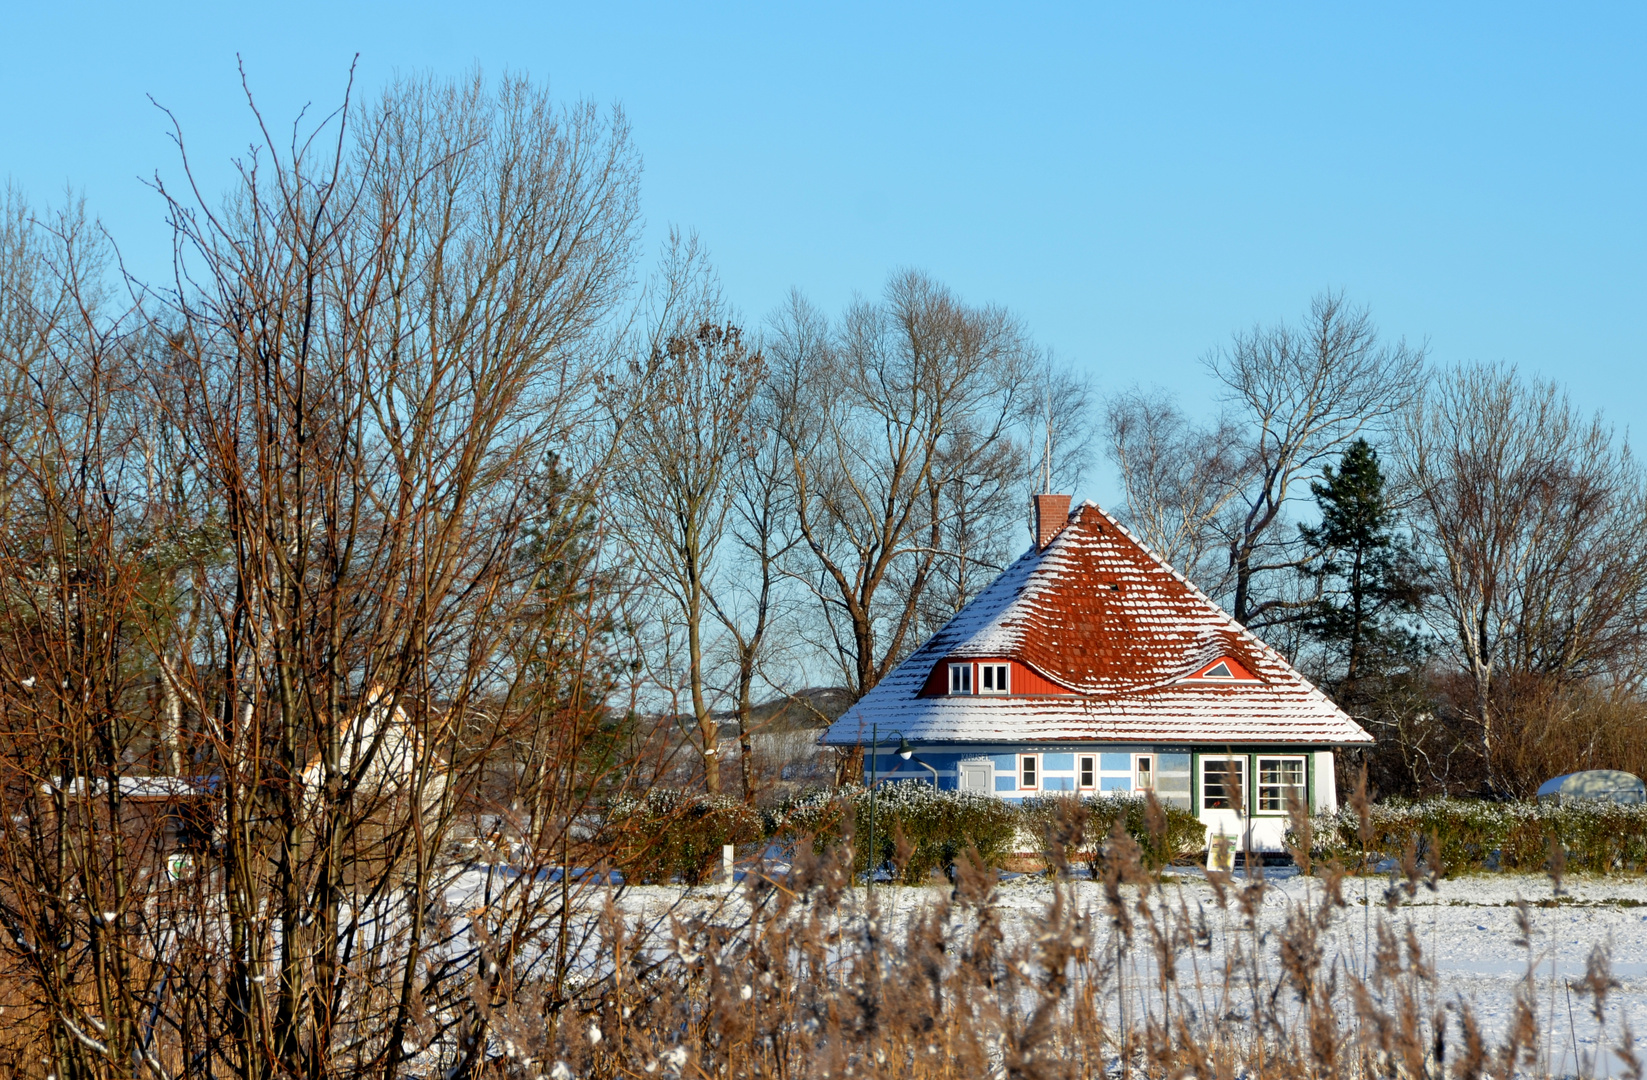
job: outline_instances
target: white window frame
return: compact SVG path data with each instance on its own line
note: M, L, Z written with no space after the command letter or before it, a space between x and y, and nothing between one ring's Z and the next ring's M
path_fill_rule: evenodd
M1019 754L1018 767L1019 790L1039 790L1043 773L1039 754ZM1026 778L1030 781L1025 783Z
M971 663L950 663L949 668L949 694L957 694L968 695L972 694L973 674Z
M1078 755L1077 762L1077 785L1079 790L1087 791L1096 790L1098 783L1098 758L1096 754Z
M983 695L1007 695L1010 691L1010 664L992 663L979 664L977 693ZM988 685L992 682L997 684L1004 683L1007 685Z
M1152 752L1152 764L1154 768L1157 797L1165 804L1175 805L1191 811L1195 805L1192 795L1194 791L1194 754L1186 750L1165 750ZM1176 758L1181 756L1187 760L1183 770L1168 772L1163 767L1162 758L1169 756ZM1163 792L1161 782L1168 776L1172 777L1175 784L1181 779L1184 785L1181 791Z
M1296 788L1301 803L1308 809L1308 761L1304 755L1264 755L1258 757L1255 773L1257 779L1256 790L1257 799L1255 813L1269 815L1285 815L1287 811L1285 791L1289 788ZM1294 764L1298 765L1298 781L1296 785L1278 782L1264 783L1265 764ZM1273 805L1266 806L1266 793L1274 793Z
M1135 792L1154 790L1154 767L1153 754L1137 754L1134 759L1134 771L1133 784Z
M1207 777L1208 766L1214 763L1232 763L1240 776L1241 794L1244 800L1250 800L1250 787L1247 781L1247 757L1243 755L1205 755L1200 758L1200 768L1199 803L1202 812L1211 811L1244 812L1244 807L1239 808L1233 805L1217 806L1209 804Z

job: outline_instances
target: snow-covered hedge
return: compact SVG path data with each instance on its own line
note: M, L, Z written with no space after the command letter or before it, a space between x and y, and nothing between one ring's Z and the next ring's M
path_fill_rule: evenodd
M971 846L988 866L998 866L1012 852L1020 814L1013 805L985 794L936 789L920 780L879 784L873 802L875 865L890 865L896 862L896 843L900 834L910 847L901 877L907 883L921 883L935 870L946 870ZM807 793L784 808L775 824L777 833L794 842L810 836L820 847L841 838L847 818L851 817L859 871L870 866L871 800L867 787L853 787Z
M1647 871L1647 807L1598 801L1572 801L1562 804L1523 802L1499 803L1441 797L1419 802L1378 804L1370 809L1371 838L1363 848L1357 812L1348 808L1312 819L1313 848L1322 859L1340 858L1346 867L1355 868L1363 859L1400 858L1411 846L1425 858L1434 847L1442 873L1489 869L1536 871L1546 868L1552 836L1564 851L1567 870L1601 873Z
M1066 856L1072 861L1098 861L1108 838L1118 822L1140 847L1144 863L1151 869L1159 869L1172 863L1188 860L1206 848L1206 828L1190 810L1157 802L1159 817L1152 827L1149 817L1149 801L1146 796L1082 796L1079 804L1085 812L1085 825L1082 836ZM1058 818L1060 804L1075 800L1075 795L1028 798L1022 802L1023 828L1039 848L1047 845L1060 824Z
M710 797L657 787L640 796L626 796L614 801L605 814L604 824L615 841L620 870L628 881L639 883L665 883L679 879L687 884L699 884L710 879L720 863L724 844L747 845L761 841L764 831L760 813L754 808L726 796Z

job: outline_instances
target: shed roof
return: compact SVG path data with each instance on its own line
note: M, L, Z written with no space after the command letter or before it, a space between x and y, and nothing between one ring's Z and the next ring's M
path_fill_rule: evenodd
M1136 539L1113 517L1088 501L1044 548L1029 550L829 728L822 741L843 746L867 740L874 723L917 741L993 742L1098 741L1180 742L1219 745L1236 742L1342 744L1371 742L1371 737L1283 658ZM1058 695L993 697L965 695L919 696L935 664L951 658L1016 659L1070 692ZM1234 659L1256 679L1222 684L1185 680L1225 655Z

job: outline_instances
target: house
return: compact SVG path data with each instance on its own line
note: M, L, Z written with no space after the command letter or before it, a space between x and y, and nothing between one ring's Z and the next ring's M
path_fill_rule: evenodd
M218 777L210 776L184 778L164 776L119 776L116 781L126 858L137 857L141 851L160 859L173 853L201 851L211 845L218 793ZM40 784L41 806L47 823L55 820L56 795L60 795L68 828L104 830L108 828L109 787L105 780L78 777Z
M436 753L426 752L424 735L411 720L403 706L378 684L369 688L357 713L346 718L338 734L337 768L344 785L353 784L352 797L358 811L370 812L389 805L406 795L420 794L422 810L427 813L440 803L447 781L447 763ZM302 773L306 809L313 813L325 786L325 765L318 752L310 757Z
M1281 850L1290 790L1315 812L1336 809L1334 749L1371 743L1370 736L1284 659L1131 535L1117 520L1090 501L1069 514L1069 496L1039 495L1034 497L1034 545L828 729L820 740L828 746L879 748L865 769L893 779L935 777L938 785L1016 800L1048 793L1122 794L1153 790L1161 800L1195 811L1212 836L1246 837L1254 850ZM893 750L902 738L915 752L907 761Z

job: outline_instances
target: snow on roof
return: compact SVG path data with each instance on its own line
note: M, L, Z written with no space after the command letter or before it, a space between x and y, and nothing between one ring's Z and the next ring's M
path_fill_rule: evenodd
M119 793L124 799L170 799L198 797L211 794L217 786L217 777L123 776L117 778ZM78 796L85 793L100 797L108 791L106 782L100 779L88 780L76 777L64 781L48 782L41 785L42 793L50 794L56 788L70 796Z
M867 739L874 723L917 741L993 742L1098 740L1105 741L1352 743L1370 743L1371 737L1273 650L1143 545L1111 516L1088 501L1043 549L1030 549L844 715L823 736L822 742L849 746ZM1061 696L919 696L935 664L951 658L1016 659L1070 692ZM1182 681L1225 655L1234 659L1257 680L1223 685Z

